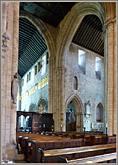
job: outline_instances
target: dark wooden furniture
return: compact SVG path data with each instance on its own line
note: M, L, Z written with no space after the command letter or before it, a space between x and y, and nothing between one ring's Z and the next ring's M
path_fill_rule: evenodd
M80 158L90 157L91 156L102 155L104 154L116 152L116 144L107 144L103 145L98 145L83 147L70 148L60 149L47 150L43 150L39 148L38 153L38 157L37 162L44 163L59 163L60 159L60 156L68 160L72 160Z
M117 155L116 157L116 152L113 153L100 155L96 156L90 157L79 159L72 160L68 161L68 160L62 157L60 157L60 161L63 163L66 163L71 164L75 163L80 164L78 163L82 164L85 163L83 164L89 163L93 164L94 163L116 163L116 159Z
M22 114L25 118L28 116L30 116L32 119L32 125L31 132L35 132L36 134L36 132L47 131L53 131L51 130L55 127L54 126L53 114L49 113L40 114L35 112L29 112L17 111L17 118L16 131L19 132L19 118Z
M63 162L67 157L69 161L70 160L73 159L77 158L76 159L80 158L82 156L86 157L89 156L96 156L91 154L94 154L92 153L99 154L104 154L112 152L115 152L116 145L115 140L116 142L116 137L114 136L109 136L108 139L108 143L114 143L113 146L115 148L107 148L107 151L101 147L99 149L99 146L104 146L106 139L104 135L86 135L85 142L84 144L83 135L76 133L77 137L76 138L70 135L73 133L67 135L67 133L61 133L64 135L62 136L61 137L59 132L56 133L52 132L44 132L44 134L34 133L24 133L18 132L16 135L17 139L17 143L20 145L21 149L21 153L25 154L25 157L28 162L32 162L36 163L41 161L46 158L46 161L50 161L50 162L57 160L55 161ZM81 151L78 152L78 153L74 153L76 149L71 147L79 147L82 149L84 145L87 145L88 146L87 150ZM66 154L62 153L57 156L55 156L57 153L58 149L63 150L68 153ZM52 155L53 155L54 152L54 156L52 156L51 155L51 160L50 160L50 156L48 152L52 152ZM69 155L69 150L72 150L72 154ZM61 159L60 156L63 157L64 155L64 159ZM45 155L45 150L47 153L47 155ZM110 146L110 144L107 144L105 145ZM92 136L96 136L93 139ZM95 146L90 146L92 145L97 145ZM94 140L92 143L91 140ZM102 142L102 145L98 145L101 144ZM55 136L52 135L55 134ZM92 149L91 151L89 150ZM79 157L78 156L79 153Z

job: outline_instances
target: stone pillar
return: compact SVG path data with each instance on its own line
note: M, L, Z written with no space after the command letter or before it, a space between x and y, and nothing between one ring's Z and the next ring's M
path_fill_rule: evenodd
M54 109L55 113L54 111L55 115L53 116L55 116L54 121L55 119L54 123L55 121L55 131L61 131L61 125L63 125L62 129L64 132L65 128L65 114L64 99L64 80L65 68L61 67L62 68L57 68L55 71L55 87L54 85L55 90L54 91L55 93L54 98L55 96L54 101L55 99L54 104Z
M113 87L114 85L114 97L113 95L114 101L114 111L113 115L114 113L114 117L113 122L114 120L113 127L113 134L116 134L117 124L117 119L116 118L117 114L117 110L116 101L117 103L116 99L116 95L117 87L116 89L117 79L116 81L117 68L116 70L117 66L116 63L118 59L116 53L116 20L114 23L114 35L113 33L114 37L114 54L113 63L114 63L113 67L114 71L113 70L114 76L114 80L113 78L114 82L112 83L114 83Z
M116 134L116 29L116 25L115 20L111 19L110 20L110 21L106 23L107 29L107 60L107 78L107 92L108 92L106 96L107 96L106 107L107 114L106 115L106 121L108 124L108 134L111 135ZM108 120L107 118L108 116Z
M2 81L2 112L1 110L2 118L2 150L2 159L5 159L4 155L6 152L9 159L13 159L14 151L14 147L12 144L14 140L15 143L16 139L16 105L12 103L11 98L11 83L13 76L17 71L18 65L18 39L19 19L19 2L3 2L2 5L3 8L2 13L2 23L3 21L2 28L2 73L1 77Z
M12 11L13 9L13 46L12 50L13 48L12 55L12 76L16 73L18 72L18 43L19 39L18 41L19 31L19 3L14 3L13 5L10 3L13 8ZM13 104L12 102L11 109L11 117L12 115L11 122L11 141L15 140L16 142L16 112L17 108L16 104Z

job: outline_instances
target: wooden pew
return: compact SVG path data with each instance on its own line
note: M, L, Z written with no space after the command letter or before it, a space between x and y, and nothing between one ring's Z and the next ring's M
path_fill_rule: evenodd
M116 136L108 136L108 144L116 143Z
M52 151L55 149L60 149L64 148L62 149L69 147L74 147L78 146L79 147L83 146L83 139L72 139L74 140L70 139L64 139L66 140L61 140L59 141L55 140L46 142L42 141L35 141L37 142L33 144L32 149L32 162L38 162L38 156L39 158L38 151L39 147L41 152L41 150L46 151L51 151L48 149L53 149ZM50 146L51 144L51 148ZM56 153L56 150L55 151Z
M96 163L116 163L116 159L117 155L116 157L116 152L113 153L100 155L91 157L84 158L80 159L70 160L69 161L66 159L62 157L60 157L60 162L65 163L71 164L75 163L79 164L79 163L83 164L84 163L93 163L91 164Z
M38 153L37 159L36 161L37 163L41 162L46 163L57 163L59 162L59 158L60 156L64 157L69 160L71 160L75 159L88 157L93 156L100 155L108 153L116 152L116 145L114 144L106 144L104 145L99 145L83 147L72 148L58 149L54 150L56 149L50 150L43 150L39 148Z
M57 136L45 135L29 133L17 133L17 141L20 145L22 149L22 153L24 153L26 158L26 159L35 160L33 161L37 160L35 158L38 153L38 148L40 148L44 150L64 148L74 147L81 146L87 145L86 146L98 144L104 144L106 140L105 135L103 136L99 135L93 136L94 135L90 136L88 133L85 137L85 143L83 143L83 135L81 134L74 134L79 138L71 139L66 137L66 136L62 138L62 137ZM110 143L114 143L116 141L116 137L114 136L110 136L112 137L108 137L109 144ZM70 136L72 135L72 133L70 134L65 133L65 135ZM33 145L32 142L34 139L35 140L35 144L33 141ZM35 149L33 149L33 146L35 145ZM33 153L36 156L32 156ZM97 138L98 140L98 141L96 140Z
M21 143L20 142L22 149L22 153L25 154L25 158L30 160L30 162L32 157L34 162L37 158L38 148L40 148L44 150L48 149L61 148L72 147L83 146L83 139L74 139L58 137L57 136L55 137L43 135L37 134L31 134L26 133L22 134L22 139L20 135L20 138L19 136ZM35 139L35 144L34 142ZM24 134L24 138L23 136ZM33 140L33 144L32 142Z

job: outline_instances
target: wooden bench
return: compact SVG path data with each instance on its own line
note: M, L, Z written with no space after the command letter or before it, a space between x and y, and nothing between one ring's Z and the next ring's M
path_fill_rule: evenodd
M77 137L79 138L71 139L70 140L70 136L72 136L72 133L69 134L65 133L62 134L67 136L61 136L63 137L57 136L45 135L29 133L17 133L17 142L19 143L22 150L21 150L22 152L21 153L25 154L26 159L30 159L30 161L38 161L38 149L40 148L44 150L54 149L58 149L75 147L84 146L84 145L87 146L98 144L97 145L101 144L105 144L106 140L105 134L104 136L98 135L93 135L87 134L83 142L83 134L78 134L80 133L74 134L76 135L72 137ZM112 136L108 137L108 143L115 143L116 139L116 136ZM69 136L68 138L66 137ZM57 134L59 134L58 132Z
M108 153L116 152L116 145L114 144L106 144L104 145L99 145L83 147L72 148L58 149L54 150L56 149L50 150L43 150L39 148L38 153L37 159L36 162L39 163L39 162L46 163L59 163L59 157L61 156L69 160L71 160L75 159L88 157L93 156L100 155Z
M116 159L117 155L116 157L116 152L114 153L106 154L90 157L80 159L72 160L68 161L68 160L62 157L60 157L60 162L71 164L75 163L79 164L79 163L83 164L84 163L93 163L91 164L96 163L116 163Z
M69 139L67 140L63 140L57 141L55 140L46 142L40 141L39 142L37 141L33 144L32 149L32 162L38 162L38 151L39 147L41 152L41 150L46 151L51 151L48 149L53 149L52 151L55 149L60 149L64 148L62 149L69 147L74 147L78 146L79 147L83 146L83 139ZM56 150L55 151L56 153Z

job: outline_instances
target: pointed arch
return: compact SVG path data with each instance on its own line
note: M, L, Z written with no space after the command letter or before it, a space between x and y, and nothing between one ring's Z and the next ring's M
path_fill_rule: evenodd
M55 44L53 36L50 31L46 24L41 20L36 18L36 17L29 13L25 11L23 11L20 13L20 17L28 19L37 29L41 34L44 38L46 42L48 49L50 53L51 56L53 54L54 56L55 48Z
M76 3L68 14L63 21L60 26L64 28L60 30L60 34L63 34L61 39L60 39L58 43L59 43L58 56L57 62L56 60L58 66L60 67L64 66L64 64L69 47L73 37L76 31L83 19L86 15L94 15L98 16L101 21L101 22L104 27L104 22L105 14L104 7L101 3L97 2L79 2L81 3ZM61 45L64 45L62 48Z
M97 104L99 105L96 106L96 122L103 122L104 116L103 110L103 106L101 102Z
M82 113L83 111L83 106L82 102L80 98L77 94L73 93L67 98L67 99L65 103L65 105L66 109L68 105L71 101L74 101L77 107L78 106L80 110L79 112Z
M77 94L73 93L67 98L65 105L66 109L65 112L66 114L67 108L68 106L71 101L73 101L75 105L76 110L75 115L76 113L76 131L83 131L83 118L84 108L82 102L80 98Z

